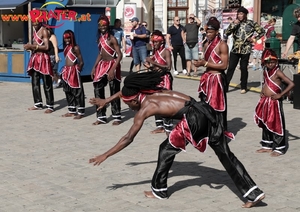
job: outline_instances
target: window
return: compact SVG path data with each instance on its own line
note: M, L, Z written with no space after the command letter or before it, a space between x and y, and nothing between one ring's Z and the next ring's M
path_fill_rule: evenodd
M188 9L188 0L168 0L168 19L167 17L168 27L170 27L173 23L173 18L176 16L178 16L182 25L184 25L187 23Z

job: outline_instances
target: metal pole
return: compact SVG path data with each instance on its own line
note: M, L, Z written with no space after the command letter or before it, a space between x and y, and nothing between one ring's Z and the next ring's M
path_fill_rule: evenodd
M196 0L196 17L199 17L198 8L199 10L199 0Z
M29 16L28 25L28 40L31 45L32 42L32 23L30 18ZM28 16L30 14L31 8L31 2L29 2L28 5Z

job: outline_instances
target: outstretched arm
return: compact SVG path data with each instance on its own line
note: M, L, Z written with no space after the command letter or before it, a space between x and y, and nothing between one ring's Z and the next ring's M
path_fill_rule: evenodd
M134 118L134 123L126 135L125 135L120 139L118 143L106 152L105 153L90 159L89 162L94 164L94 166L99 165L109 157L117 153L122 150L130 144L131 144L134 138L137 134L141 128L143 124L145 119L141 114L139 111Z
M95 98L91 98L89 101L90 104L96 105L98 106L97 110L99 110L104 107L104 106L108 104L112 101L116 99L120 98L121 92L120 90L119 92L118 92L111 96L105 99Z

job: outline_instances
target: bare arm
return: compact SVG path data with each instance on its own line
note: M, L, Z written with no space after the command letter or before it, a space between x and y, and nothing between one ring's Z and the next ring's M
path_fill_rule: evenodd
M120 98L121 94L121 91L118 92L111 96L105 99L95 98L91 98L89 101L90 104L96 105L98 106L97 110L99 110L104 107L104 106L108 104L112 101L116 99Z
M171 36L172 35L168 34L166 36L166 43L169 49L172 50L173 48L171 45L170 40Z
M81 71L83 67L84 63L81 52L79 46L75 46L74 48L74 52L76 56L77 56L79 61L78 66L79 71Z
M156 62L149 57L146 58L146 62L147 62L160 69L166 69L170 71L172 66L171 54L169 50L165 49L162 55L166 61L166 65L161 64Z
M115 50L117 54L116 62L113 65L108 72L108 80L110 81L114 79L115 72L114 74L114 72L122 59L122 54L120 48L120 46L119 46L117 41L115 37L111 35L110 37L112 45Z
M205 61L204 59L196 61L194 61L194 64L196 67L203 66L205 65L206 67L214 70L218 70L222 71L226 69L227 69L229 59L228 52L228 45L224 42L222 41L220 44L219 49L220 51L221 63L216 63Z
M122 38L122 42L121 40L122 44L122 51L125 52L126 50L126 43L124 35Z
M145 112L150 110L146 109L143 109L143 110L138 111L134 118L134 122L130 129L129 130L126 135L125 135L120 139L118 143L106 152L105 153L90 159L89 162L89 163L93 163L95 167L95 165L99 165L109 157L117 153L125 148L132 143L135 137L140 130L143 125L144 121L147 117Z
M49 40L52 42L54 48L55 58L56 63L60 62L59 61L58 50L58 45L57 38L54 34L52 35L51 36Z
M296 36L291 35L288 40L287 42L285 51L282 53L282 58L285 58L286 57L288 52L294 41L295 37Z
M282 71L278 70L276 74L277 74L278 78L283 81L288 85L280 94L276 94L271 96L272 99L279 99L290 91L294 86L294 82L289 79Z

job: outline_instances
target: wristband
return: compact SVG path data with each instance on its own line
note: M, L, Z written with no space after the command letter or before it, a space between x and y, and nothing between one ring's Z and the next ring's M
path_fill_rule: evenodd
M207 67L208 63L208 61L206 61L206 64L205 62L204 67Z
M38 46L37 44L35 49L36 51L39 47L39 44Z

